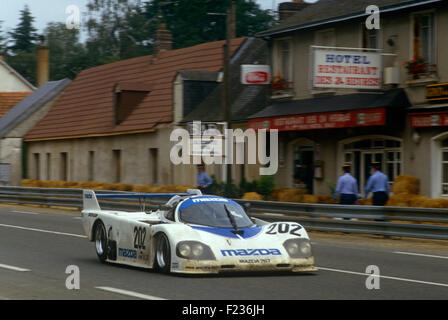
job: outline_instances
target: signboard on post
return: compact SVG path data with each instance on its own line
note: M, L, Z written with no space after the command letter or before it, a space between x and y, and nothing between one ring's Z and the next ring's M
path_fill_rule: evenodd
M335 48L327 48L313 47L314 51L314 60L312 74L312 86L315 88L331 88L354 89L380 89L382 84L382 57L380 52L348 51Z
M225 123L219 122L202 123L200 122L191 122L187 124L190 137L190 156L197 156L208 155L216 157L223 157L223 150Z
M241 84L270 84L270 65L253 65L245 64L241 66Z

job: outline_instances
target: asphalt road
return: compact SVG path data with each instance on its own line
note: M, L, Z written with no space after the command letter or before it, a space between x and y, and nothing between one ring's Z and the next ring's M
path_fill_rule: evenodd
M187 276L165 275L142 269L99 263L96 256L93 243L87 241L83 235L79 212L30 207L17 207L2 205L0 209L0 299L80 299L111 300L134 299L239 300L252 299L256 300L331 299L448 299L448 242L439 241L392 239L370 236L357 236L338 234L310 233L317 266L320 270L315 274L250 274L207 276ZM80 273L80 290L70 290L66 289L66 268L70 265L78 265ZM377 266L381 276L369 281L379 280L379 289L367 289L366 284L367 279L366 268L371 265Z

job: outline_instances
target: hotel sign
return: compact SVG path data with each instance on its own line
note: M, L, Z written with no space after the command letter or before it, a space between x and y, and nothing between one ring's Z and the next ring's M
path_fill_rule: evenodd
M333 49L328 49L314 48L314 60L313 67L312 84L314 88L327 88L380 89L382 84L382 60L381 53L377 52L348 51Z
M439 84L435 84L427 85L426 88L426 100L432 103L448 102L448 83L441 83Z

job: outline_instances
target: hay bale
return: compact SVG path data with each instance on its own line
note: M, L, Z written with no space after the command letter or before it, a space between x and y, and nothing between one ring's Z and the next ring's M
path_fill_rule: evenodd
M283 190L278 193L278 201L283 202L302 202L304 194L306 193L306 190L299 188L290 188Z
M339 202L332 197L330 196L318 196L318 203L323 204L335 204Z
M372 205L372 198L364 199L366 198L362 198L358 200L358 204L361 205Z
M304 194L302 200L303 203L310 203L314 204L319 203L319 196L315 195Z
M103 182L93 181L85 181L87 182L82 182L78 184L78 187L82 189L89 189L98 190L102 190L102 188L104 184Z
M400 194L413 194L418 195L420 190L420 181L418 178L408 175L401 175L396 177L393 184L391 189L392 191L395 195Z
M263 196L255 192L249 192L244 194L242 198L242 199L247 200L263 200Z
M134 192L141 193L152 193L154 188L153 186L149 185L135 185L132 191Z
M436 198L438 199L428 199L423 202L423 207L426 208L448 208L448 199Z
M273 192L271 194L268 199L271 201L279 201L279 194L284 191L288 189L289 188L285 188L284 187L280 188L274 188Z
M21 185L24 187L31 187L33 185L34 181L35 180L29 179L24 179L21 181Z

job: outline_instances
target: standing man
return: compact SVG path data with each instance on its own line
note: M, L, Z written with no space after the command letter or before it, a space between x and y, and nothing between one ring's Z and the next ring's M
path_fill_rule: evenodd
M200 189L203 194L209 193L209 187L212 183L212 179L210 177L205 171L204 165L202 164L201 164L197 166L198 170L197 179L197 188Z
M347 205L351 205L357 202L358 198L358 188L356 179L350 174L351 170L350 164L346 164L342 167L343 173L338 180L337 186L334 193L334 199L337 199L338 194L340 194L340 199L339 204Z
M371 175L368 180L365 189L365 197L366 199L371 191L373 193L372 204L375 206L383 206L387 203L389 195L390 188L387 175L381 172L380 167L380 162L372 162Z

